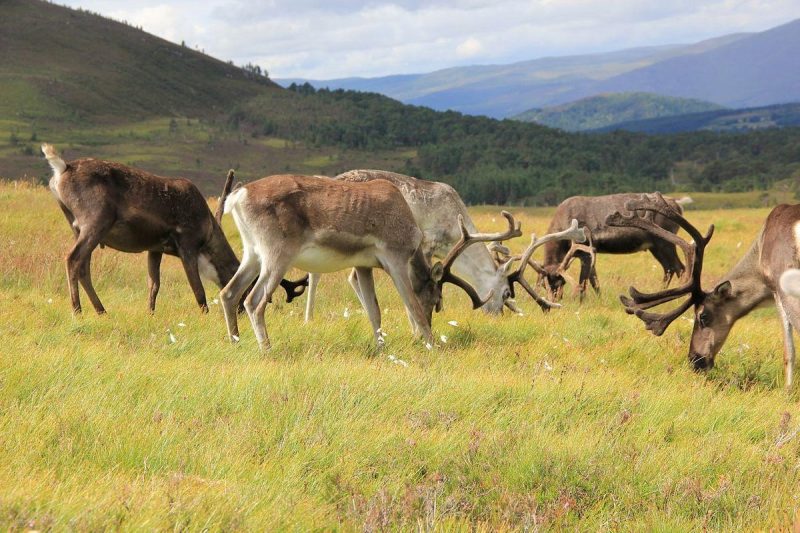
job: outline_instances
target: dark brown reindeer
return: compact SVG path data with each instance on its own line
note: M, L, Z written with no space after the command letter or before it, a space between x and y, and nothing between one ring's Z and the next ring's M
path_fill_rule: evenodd
M92 284L90 266L92 252L99 245L130 253L148 252L149 309L153 313L160 284L160 266L163 253L180 258L198 304L205 313L208 309L201 277L223 287L238 269L239 262L201 193L193 183L185 179L167 179L122 164L89 158L65 162L57 153L52 145L44 144L42 150L53 171L49 185L75 236L76 242L66 258L68 280L73 312L81 313L78 283L82 285L97 313L104 314L105 310ZM289 299L302 293L303 289L295 290L293 282L284 284ZM230 190L233 176L230 172L225 190Z
M757 307L775 301L781 317L784 335L784 362L786 386L790 387L793 379L794 351L792 328L800 328L800 300L792 296L791 273L780 282L782 275L788 270L800 266L800 205L780 205L773 209L760 232L745 255L710 292L701 289L701 275L704 251L713 233L713 224L704 236L661 196L656 193L655 198L645 196L627 202L626 208L631 211L646 210L668 218L681 226L692 238L694 242L689 243L653 223L648 219L616 213L608 217L607 224L617 227L633 227L656 235L681 247L685 255L689 270L686 282L681 286L652 293L642 293L631 286L630 297L621 296L626 312L638 316L653 334L660 336L673 321L690 308L694 308L695 319L689 350L689 359L696 369L711 368L734 323ZM662 314L648 312L650 308L672 301L683 296L689 298L672 311Z
M566 199L557 208L547 232L558 231L568 227L573 219L577 219L580 225L585 227L595 253L626 254L649 250L664 269L663 285L667 286L674 275L681 276L685 269L679 258L674 243L635 227L609 227L606 223L606 218L613 213L627 211L625 206L628 201L642 198L641 194L625 193L593 197L577 196ZM544 251L544 262L540 271L539 282L546 286L551 299L556 300L561 298L566 281L565 274L573 258L581 260L581 270L578 285L582 299L588 282L599 293L599 284L595 268L595 255L585 246L577 247L566 241L556 241L548 244ZM639 211L636 216L652 219L655 224L674 234L678 231L678 225L660 214L646 211ZM670 207L680 213L682 209L677 200L666 198Z

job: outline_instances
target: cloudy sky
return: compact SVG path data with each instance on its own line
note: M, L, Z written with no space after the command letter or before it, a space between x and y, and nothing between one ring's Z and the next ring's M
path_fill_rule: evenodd
M191 0L58 0L74 7L82 7L119 20L124 20L171 41L197 47L218 58L242 64L249 62L265 67L273 78L300 77L316 79L426 72L457 65L505 63L543 57L607 51L643 45L686 43L734 32L764 30L799 17L798 0L372 0L210 0L202 3Z

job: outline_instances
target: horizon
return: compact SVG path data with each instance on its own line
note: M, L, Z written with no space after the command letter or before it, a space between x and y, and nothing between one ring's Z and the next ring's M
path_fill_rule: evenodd
M172 42L200 50L213 57L240 65L251 63L266 69L272 79L299 78L321 80L420 74L456 67L502 65L553 57L600 54L634 48L690 44L735 33L756 33L798 20L792 0L743 1L732 7L726 0L708 0L664 5L655 1L619 0L608 5L586 0L539 0L533 4L519 0L505 0L497 3L478 0L437 0L426 3L414 0L387 1L351 0L333 5L315 0L291 3L277 0L267 4L250 5L240 0L220 0L199 8L187 0L178 0L166 3L155 0L135 0L124 4L111 0L63 0L65 6L87 10L137 27Z

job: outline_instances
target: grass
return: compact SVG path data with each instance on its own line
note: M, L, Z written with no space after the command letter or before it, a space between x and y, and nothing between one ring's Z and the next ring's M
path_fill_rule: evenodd
M530 300L520 300L526 315L494 318L470 310L465 296L447 288L444 312L434 317L434 333L448 337L430 352L412 339L401 303L385 274L376 277L388 344L383 354L372 350L369 326L342 273L322 277L315 322L302 324L302 302L271 305L266 316L274 350L260 355L248 323L237 346L226 342L220 308L200 315L176 259L165 259L161 297L154 317L146 313L146 257L97 249L92 266L96 287L110 314L75 317L70 313L62 260L73 238L47 189L3 182L0 189L0 338L0 523L5 529L144 530L434 530L735 530L797 527L800 454L798 394L782 390L780 327L773 310L760 310L738 323L710 374L694 374L685 360L691 321L679 320L661 339L649 335L638 320L625 314L615 297L630 284L653 288L661 277L650 255L601 256L598 266L603 292L580 305L570 295L563 308L543 316ZM706 279L720 277L744 251L769 210L763 209L692 211L689 217L701 227L714 221L719 227L707 251ZM545 230L549 211L514 209L526 232ZM477 225L490 231L502 225L495 208L474 209ZM226 231L238 248L238 237L226 216Z

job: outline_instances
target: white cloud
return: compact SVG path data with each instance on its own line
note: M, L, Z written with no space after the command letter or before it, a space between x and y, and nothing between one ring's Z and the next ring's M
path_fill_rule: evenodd
M481 42L477 39L470 37L464 41L456 47L456 52L459 57L466 58L477 56L481 52L483 48Z
M198 46L213 56L241 64L252 62L267 68L273 77L329 78L423 72L459 65L482 63L506 63L546 56L599 52L638 46L692 42L724 34L743 31L760 31L798 17L796 0L469 0L273 0L254 2L243 0L213 0L203 3L186 0L133 0L123 3L113 0L65 0L68 5L79 6L127 21L174 42L185 40L188 46Z

